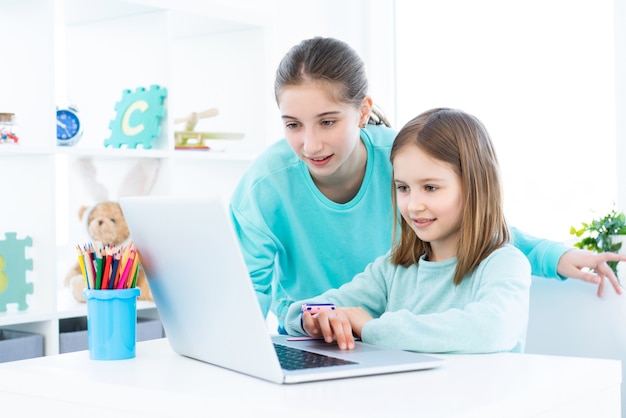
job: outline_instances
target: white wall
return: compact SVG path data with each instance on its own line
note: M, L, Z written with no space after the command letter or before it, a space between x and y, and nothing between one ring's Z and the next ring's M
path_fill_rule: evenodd
M495 144L503 174L506 211L511 224L535 235L560 241L574 241L568 229L609 210L616 198L617 178L614 154L616 147L614 36L613 31L613 0L583 1L557 0L529 0L522 2L503 2L496 0L440 0L435 2L396 0L399 35L397 41L398 123L402 124L422 111L436 106L457 107L474 114L484 122Z
M617 177L626 178L626 165L617 163L613 153L617 148L617 161L626 159L626 121L618 116L626 114L626 82L618 78L626 72L626 29L616 22L614 35L612 13L615 6L615 22L626 20L625 0L602 0L593 3L563 0L518 2L445 0L434 2L407 0L326 0L318 2L275 0L273 56L268 62L271 73L287 50L302 39L317 35L338 37L350 43L366 61L370 80L370 93L398 128L420 112L435 106L459 107L475 114L486 124L496 145L503 170L507 213L512 224L538 236L573 243L568 229L607 210L616 202L626 209L626 182L618 186ZM277 139L282 136L277 109L270 112L272 135ZM407 31L407 35L396 38L395 29ZM396 21L394 7L400 10ZM408 55L397 50L409 50Z

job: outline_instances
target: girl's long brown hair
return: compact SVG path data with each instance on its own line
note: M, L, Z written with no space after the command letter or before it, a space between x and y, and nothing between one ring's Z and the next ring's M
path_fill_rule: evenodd
M301 41L290 49L281 61L277 69L274 86L275 97L277 101L280 93L284 87L301 85L308 82L322 82L327 84L341 102L349 103L359 108L363 99L368 94L368 82L364 63L355 50L346 43L335 38L315 37ZM368 124L392 126L380 108L374 105Z
M458 246L457 257L458 262L454 277L454 285L460 284L465 276L473 271L479 263L495 250L511 239L503 211L503 200L498 163L494 149L487 131L481 122L473 116L458 110L443 108L439 108L424 112L406 124L399 132L392 146L390 157L392 164L396 155L404 146L415 145L435 159L448 163L456 172L461 180L463 196L463 207L460 238ZM394 235L391 262L398 265L408 266L417 263L423 254L431 255L431 248L428 242L421 241L403 218L395 210ZM394 208L397 204L395 189L392 183ZM400 226L400 234L398 239L398 222Z

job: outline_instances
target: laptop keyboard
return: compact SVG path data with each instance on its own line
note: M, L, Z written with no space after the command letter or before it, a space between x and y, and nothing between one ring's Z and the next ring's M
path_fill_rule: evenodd
M320 354L279 344L273 343L282 368L288 370L294 370L314 368L335 366L340 365L357 364L357 363L347 360Z

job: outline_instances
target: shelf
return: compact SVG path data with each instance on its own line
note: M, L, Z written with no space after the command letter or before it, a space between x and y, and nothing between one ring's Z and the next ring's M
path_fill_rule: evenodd
M191 160L195 159L206 160L224 161L243 162L251 162L256 158L257 154L247 153L226 152L216 151L201 151L177 150L168 155L172 158L179 160Z
M8 157L15 156L32 156L36 155L43 156L65 155L79 157L93 157L105 159L147 158L166 158L171 156L171 152L164 150L140 149L126 149L100 148L102 149L57 146L43 147L32 146L12 145L0 145L0 157L4 156Z
M242 133L244 139L210 141L217 150L239 153L257 153L267 145L265 113L258 110L274 106L269 80L266 76L267 42L264 26L268 23L265 9L256 10L235 6L247 2L193 1L148 1L130 2L95 0L70 0L66 5L66 24L61 26L57 42L65 52L55 58L57 92L55 100L76 105L83 121L84 135L76 147L99 149L110 135L109 123L116 118L116 105L123 100L123 92L157 85L168 90L164 104L166 112L161 125L161 135L152 142L153 150L174 150L175 119L211 108L218 108L218 116L199 120L195 131Z
M106 148L99 149L91 148L69 147L56 147L54 146L45 148L37 147L29 147L17 145L0 145L0 158L5 157L9 158L17 156L49 156L62 155L77 158L92 158L106 160L118 160L142 158L171 159L184 160L197 160L236 161L251 162L259 155L255 153L245 153L224 151L180 150L131 149L122 148L118 149Z
M129 0L125 1L113 0L65 0L64 17L66 25L76 25L89 24L105 20L118 19L136 15L164 11L172 12L173 38L212 34L229 31L246 29L252 26L262 27L267 25L271 18L269 11L274 1L266 0L262 2L234 0L223 1L209 0L178 0L174 2L166 0Z
M48 311L46 312L28 308L30 309L22 311L18 311L10 309L6 312L0 313L0 327L8 328L12 325L15 325L31 323L53 320L57 318L57 313Z
M86 303L82 303L75 300L68 289L58 289L56 297L58 305L57 310L51 311L40 311L36 309L29 309L22 311L10 308L5 312L0 313L0 327L7 328L13 325L23 324L77 317L83 317L87 315L87 310ZM154 302L150 301L138 300L137 305L138 316L142 312L156 310L156 306Z
M68 26L77 25L85 25L112 19L117 19L135 15L149 13L159 9L148 5L144 5L139 2L131 1L125 1L91 0L87 1L83 0L64 0L58 2L60 9L59 17L63 18L63 24Z
M116 159L139 158L158 158L160 159L169 157L172 151L152 149L138 149L116 148L104 148L99 149L93 148L67 147L57 147L54 154L61 155L66 155L74 157L92 157L100 159Z
M16 63L0 67L0 112L15 113L19 144L0 144L0 165L6 181L0 182L0 194L6 203L0 222L0 240L8 232L16 232L19 240L26 236L33 238L23 258L34 266L26 272L26 281L33 284L34 292L26 296L29 308L21 312L11 303L8 312L0 313L0 328L44 335L46 356L59 353L59 320L86 316L86 305L75 300L68 288L63 287L63 277L76 262L75 245L84 241L87 229L78 216L80 208L94 205L99 197L117 201L136 177L135 167L155 166L148 159L159 159L154 186L145 193L164 195L195 195L216 194L227 201L242 173L266 144L267 114L259 109L275 108L267 62L270 43L267 27L272 21L273 1L227 0L3 0L1 7L5 32L12 34L2 53ZM111 136L110 123L118 117L118 104L125 96L125 91L155 85L168 88L159 136L151 141L152 149L104 148L104 141ZM210 151L175 150L174 132L180 128L173 120L210 108L219 108L217 116L198 121L195 131L242 133L243 140L210 140ZM55 108L63 103L77 105L85 133L76 146L56 146ZM153 302L137 301L138 316L158 320L158 312ZM0 250L12 252L16 244L11 242ZM81 159L89 159L93 166L78 165ZM143 194L143 188L132 188L135 194Z
M20 144L2 144L0 147L0 157L7 157L35 155L51 155L55 153L54 147L47 147L47 148L35 146L27 146Z
M114 149L108 148L96 149L72 147L58 147L54 153L58 155L66 155L74 157L91 157L99 159L115 159L136 158L183 159L200 159L226 161L251 161L255 159L258 154L221 151L171 150L137 149Z

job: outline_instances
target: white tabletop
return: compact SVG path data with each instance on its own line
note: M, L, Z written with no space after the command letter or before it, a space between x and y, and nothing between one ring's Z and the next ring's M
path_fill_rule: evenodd
M487 355L445 355L446 363L443 367L431 370L292 385L278 385L180 356L172 351L166 338L138 343L136 358L118 361L90 361L87 351L78 352L0 364L0 403L3 411L20 411L28 417L35 413L66 417L187 416L289 416L318 414L322 417L476 417L587 416L620 417L621 361L504 353Z

